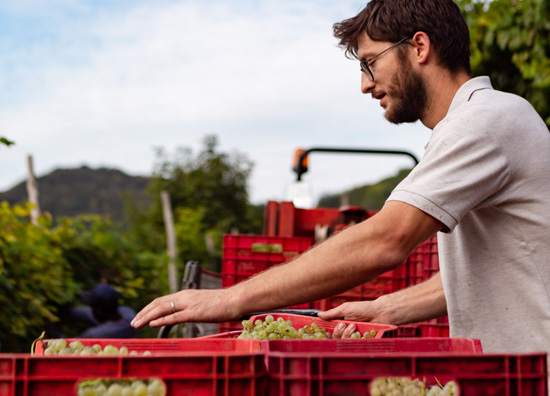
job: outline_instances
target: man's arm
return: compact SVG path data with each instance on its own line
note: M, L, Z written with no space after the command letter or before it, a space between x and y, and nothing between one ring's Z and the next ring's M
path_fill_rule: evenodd
M443 316L447 314L445 297L439 273L422 283L381 297L373 301L353 302L344 303L328 311L319 313L319 317L325 320L342 319L346 320L393 324L399 325L418 322ZM335 329L333 333L333 338L349 338L355 330L355 325L351 324L347 327L343 326Z
M292 261L272 268L230 288L217 290L186 290L170 295L157 298L137 314L132 324L137 328L148 324L155 327L177 323L192 321L219 321L235 319L246 313L263 311L327 297L344 291L373 279L383 273L401 266L416 246L442 228L442 223L411 205L396 201L392 201L387 203L381 211L368 220L344 230L306 252Z

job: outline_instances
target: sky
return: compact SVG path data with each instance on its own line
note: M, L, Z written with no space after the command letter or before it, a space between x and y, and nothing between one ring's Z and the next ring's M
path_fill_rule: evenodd
M170 156L178 148L188 148L197 153L206 135L217 135L220 151L246 156L254 165L249 181L250 202L260 204L271 200L284 201L286 188L296 178L291 169L294 150L298 148L333 147L407 150L420 158L431 132L420 123L397 125L388 124L378 101L360 92L360 69L357 61L347 59L332 34L333 24L355 15L367 3L354 0L115 0L0 0L0 135L16 143L11 147L0 146L0 191L4 191L27 178L27 156L32 155L36 176L43 176L59 168L74 168L82 166L117 168L131 175L151 176L156 158L156 148L163 148ZM413 165L408 157L349 154L326 154L312 153L303 180L311 186L315 198L379 180L392 175L399 169Z

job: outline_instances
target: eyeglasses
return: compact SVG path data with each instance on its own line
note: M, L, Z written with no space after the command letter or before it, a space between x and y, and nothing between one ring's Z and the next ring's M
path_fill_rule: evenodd
M407 37L392 45L376 55L364 61L361 61L360 64L361 71L365 73L370 81L374 81L374 77L369 65L371 65L373 60L374 60L386 52L408 40L409 38Z

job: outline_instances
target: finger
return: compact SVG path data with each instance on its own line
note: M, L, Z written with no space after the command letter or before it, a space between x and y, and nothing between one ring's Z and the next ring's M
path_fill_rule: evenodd
M332 334L332 338L338 339L342 338L343 333L346 328L346 326L344 322L340 322L334 329Z
M342 337L343 339L351 338L351 336L355 331L356 333L356 328L355 324L352 323L348 325L343 332Z
M164 296L154 300L139 312L133 320L132 319L131 325L136 328L140 328L152 322L169 315L172 315L177 312L177 309L174 300L169 296Z
M324 320L344 319L343 318L343 314L341 306L337 306L337 307L331 309L327 311L321 312L318 313L318 317Z

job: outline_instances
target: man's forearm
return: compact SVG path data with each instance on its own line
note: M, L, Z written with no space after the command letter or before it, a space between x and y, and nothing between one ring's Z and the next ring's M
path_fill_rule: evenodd
M386 322L392 324L399 325L418 322L443 316L447 314L446 302L441 280L440 274L438 273L423 283L381 297L376 300L377 305L381 307L382 315L386 318Z
M324 298L344 291L373 279L383 273L396 268L404 262L414 247L438 230L439 223L416 209L400 203L390 205L373 218L345 230L312 249L293 261L276 267L255 276L235 286L232 292L239 303L239 310L243 313L266 310Z

